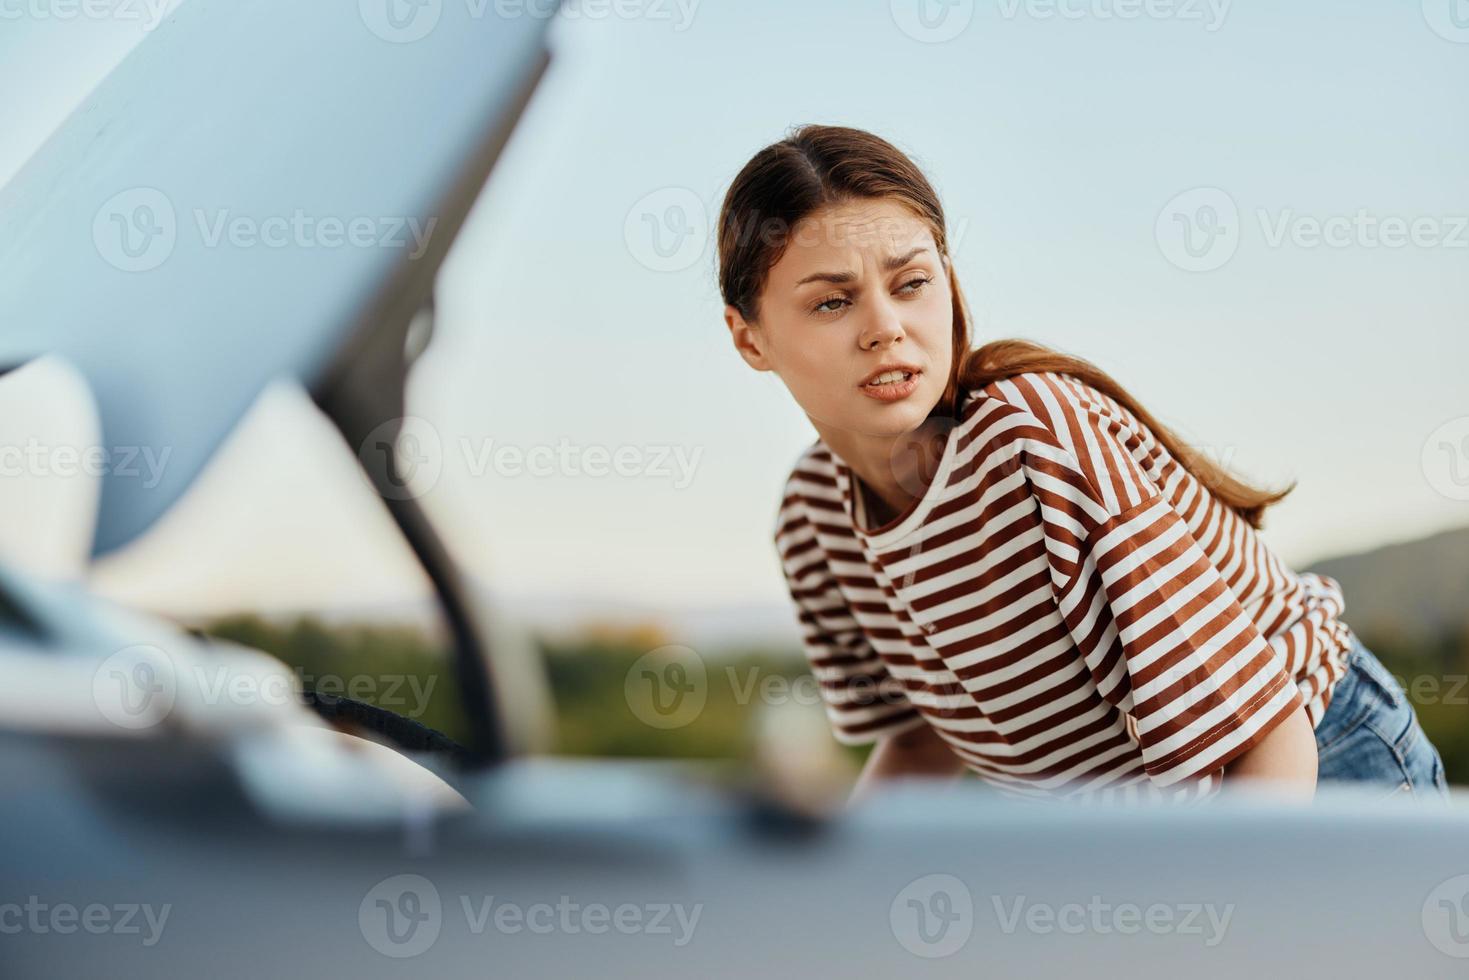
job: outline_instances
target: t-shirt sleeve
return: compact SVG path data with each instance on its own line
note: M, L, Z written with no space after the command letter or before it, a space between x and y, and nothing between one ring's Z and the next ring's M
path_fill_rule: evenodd
M1208 776L1217 785L1227 764L1257 743L1304 702L1278 650L1265 639L1160 487L1151 479L1139 432L1109 405L1081 398L1071 406L1060 401L1071 396L1064 390L1052 392L1066 416L1062 436L1048 423L1022 454L1027 476L1039 497L1042 529L1060 612L1103 697L1132 718L1147 774L1159 787Z
M844 745L864 745L917 727L926 721L909 701L900 681L890 675L879 655L875 652L842 595L815 535L815 530L803 505L789 487L777 523L775 540L788 589L798 617L803 651L813 674L835 739Z

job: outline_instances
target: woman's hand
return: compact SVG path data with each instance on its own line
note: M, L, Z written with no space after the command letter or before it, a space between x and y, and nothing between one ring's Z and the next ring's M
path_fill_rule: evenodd
M848 800L848 806L867 797L882 783L908 776L952 780L961 775L967 767L929 723L925 722L914 729L880 740L869 755Z

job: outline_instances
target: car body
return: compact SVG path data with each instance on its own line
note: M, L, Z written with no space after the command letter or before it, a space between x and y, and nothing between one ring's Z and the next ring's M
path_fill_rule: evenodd
M1469 811L1333 788L1307 808L1263 795L1233 794L1194 808L1039 806L1001 799L973 781L945 787L914 780L852 808L811 809L759 782L718 780L694 765L655 761L555 760L530 755L520 693L531 651L471 598L426 514L397 494L392 458L358 455L438 591L474 725L466 766L338 732L301 703L295 679L274 659L118 608L82 590L0 570L0 970L4 976L796 976L1333 975L1462 977L1469 951ZM168 479L152 489L104 476L93 553L101 555L130 543L168 511L264 386L285 377L303 385L353 448L396 435L414 340L431 322L434 273L547 63L546 15L482 5L188 0L115 70L0 195L0 361L13 368L41 355L66 359L88 380L107 443L175 447ZM407 249L221 251L187 229L190 210L221 202L248 214L283 214L305 202L324 212L436 220L437 233L416 256ZM290 689L292 697L223 704L205 681L221 672L255 690Z

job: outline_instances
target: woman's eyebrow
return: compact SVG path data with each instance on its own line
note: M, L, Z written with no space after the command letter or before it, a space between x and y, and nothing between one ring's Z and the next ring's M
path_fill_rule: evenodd
M851 282L856 279L856 274L851 272L818 272L807 276L798 281L795 285L799 286L811 281L824 281L839 284ZM902 266L919 254L928 250L928 246L919 246L902 255L889 257L883 261L884 271L894 271Z

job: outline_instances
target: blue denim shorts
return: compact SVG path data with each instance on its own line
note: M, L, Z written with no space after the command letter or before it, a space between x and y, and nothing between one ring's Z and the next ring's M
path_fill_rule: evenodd
M1327 709L1314 730L1318 749L1318 783L1341 781L1381 785L1385 795L1448 798L1448 789L1441 756L1422 729L1406 693L1380 661L1354 635L1346 674L1338 680Z

